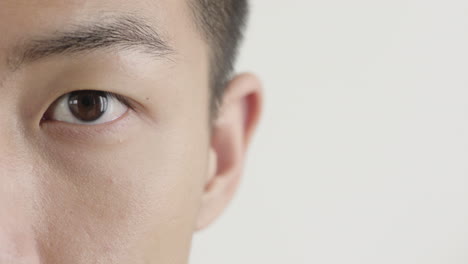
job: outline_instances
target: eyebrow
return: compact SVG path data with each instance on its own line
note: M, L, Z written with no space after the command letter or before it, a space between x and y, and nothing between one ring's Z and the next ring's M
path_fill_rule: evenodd
M114 16L102 19L100 21L83 25L72 25L70 30L66 31L58 31L51 34L51 36L34 39L26 41L16 47L8 60L8 64L15 70L19 68L26 63L35 61L55 55L67 55L109 48L116 48L122 50L137 50L159 58L166 57L174 52L172 48L159 32L142 19L132 15L126 15L124 16Z

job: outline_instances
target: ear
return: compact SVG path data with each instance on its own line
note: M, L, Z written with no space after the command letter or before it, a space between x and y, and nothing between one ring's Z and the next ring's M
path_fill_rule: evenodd
M232 198L237 187L243 170L247 147L258 122L262 106L262 93L261 84L257 77L251 74L245 73L235 77L229 82L224 94L222 103L219 111L218 116L213 125L211 139L209 166L210 170L205 185L202 202L197 221L197 230L203 229L217 218Z

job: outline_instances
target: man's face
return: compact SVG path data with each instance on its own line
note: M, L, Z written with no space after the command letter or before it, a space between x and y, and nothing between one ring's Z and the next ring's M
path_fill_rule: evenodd
M208 46L196 29L187 2L183 0L139 0L135 1L113 0L2 0L0 7L0 263L185 263L208 175L210 154ZM107 99L103 117L87 123L79 119L98 117L97 101ZM159 46L145 43L145 34L157 33L164 43ZM132 109L119 101L95 91L111 92L124 97L133 105ZM78 110L70 115L71 104ZM70 97L70 92L84 90Z

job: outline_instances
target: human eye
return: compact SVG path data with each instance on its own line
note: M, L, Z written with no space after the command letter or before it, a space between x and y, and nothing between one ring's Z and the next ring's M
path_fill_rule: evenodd
M105 91L91 90L78 90L66 94L60 97L51 104L42 118L42 121L59 121L67 123L89 125L95 125L107 123L116 120L125 114L131 107L127 99L120 95Z

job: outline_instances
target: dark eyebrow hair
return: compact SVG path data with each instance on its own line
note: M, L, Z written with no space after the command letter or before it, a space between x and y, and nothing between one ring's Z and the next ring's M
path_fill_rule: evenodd
M40 59L54 55L63 55L91 51L98 49L102 49L116 47L125 50L136 49L157 57L157 58L166 57L175 52L161 34L143 20L131 15L113 16L109 18L104 18L97 22L77 25L72 25L71 29L62 32L60 31L55 32L49 37L44 37L27 41L19 45L14 49L13 54L8 60L10 67L17 70L24 63L36 61Z

